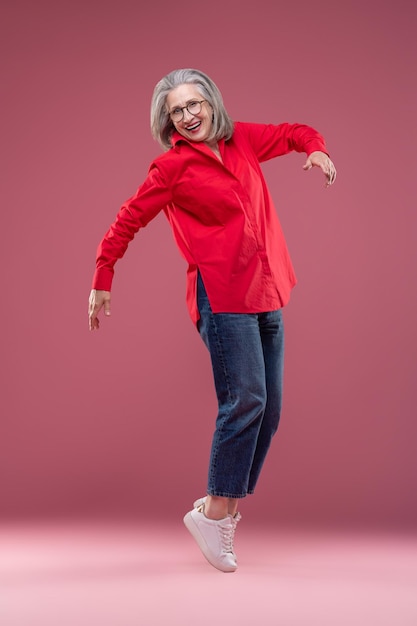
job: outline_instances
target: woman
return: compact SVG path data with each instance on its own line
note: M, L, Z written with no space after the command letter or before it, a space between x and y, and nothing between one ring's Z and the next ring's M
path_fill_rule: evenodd
M134 196L125 203L98 248L96 270L89 302L89 323L91 331L99 328L98 313L102 307L105 315L110 315L110 292L115 261L122 257L135 233L163 210L170 222L179 249L188 263L187 284L187 303L190 315L210 353L219 408L209 464L207 495L194 503L194 508L185 515L184 522L208 561L221 571L233 572L237 567L233 544L236 527L239 520L238 501L254 491L266 455L280 418L283 364L283 330L281 309L288 301L295 277L281 228L259 164L263 161L296 150L307 154L304 170L317 166L324 172L327 187L335 181L336 171L326 151L324 140L313 128L297 124L264 125L232 122L225 109L219 90L209 77L197 70L185 69L171 72L156 85L151 104L151 130L166 152L151 163L147 177Z

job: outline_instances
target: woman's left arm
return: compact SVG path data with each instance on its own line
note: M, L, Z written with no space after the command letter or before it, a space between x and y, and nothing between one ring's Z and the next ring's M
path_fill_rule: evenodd
M320 151L313 151L307 158L306 162L302 168L307 171L311 169L315 166L320 168L323 172L326 178L325 185L326 188L333 184L336 179L336 169L332 161L328 155L324 152Z
M336 177L336 169L326 151L325 139L316 130L306 125L285 123L274 125L236 122L235 127L235 136L243 134L249 141L258 161L262 162L288 153L292 151L305 152L308 156L303 169L308 170L315 166L320 167L326 177L325 187L332 185Z

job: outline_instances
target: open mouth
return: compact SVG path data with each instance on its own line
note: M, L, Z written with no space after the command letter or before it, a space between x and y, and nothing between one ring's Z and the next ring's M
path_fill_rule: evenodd
M198 122L194 124L191 126L187 126L186 129L188 131L194 131L198 129L201 124L201 121L198 121Z

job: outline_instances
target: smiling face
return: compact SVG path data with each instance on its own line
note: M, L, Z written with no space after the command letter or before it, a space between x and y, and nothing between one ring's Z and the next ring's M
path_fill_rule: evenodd
M186 138L192 141L198 142L202 142L206 141L210 134L212 127L212 110L207 101L201 102L201 109L200 113L192 115L184 108L182 121L176 122L172 121L175 129ZM203 100L203 96L198 90L196 85L187 83L178 86L169 92L166 102L169 113L178 107L181 108L189 104L190 102Z

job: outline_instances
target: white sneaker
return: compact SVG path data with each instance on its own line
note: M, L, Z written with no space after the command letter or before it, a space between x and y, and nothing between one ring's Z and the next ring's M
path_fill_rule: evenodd
M207 499L207 496L205 496L194 501L193 506L194 508L198 508L203 505L204 505ZM237 513L232 517L234 525L234 529L236 530L237 525L239 521L240 521L242 516L239 512L235 512Z
M234 572L237 568L236 556L233 551L233 544L234 534L238 520L229 514L225 519L215 520L208 519L203 513L204 505L200 506L187 513L184 518L184 523L187 528L196 541L203 554L211 565L223 572Z

